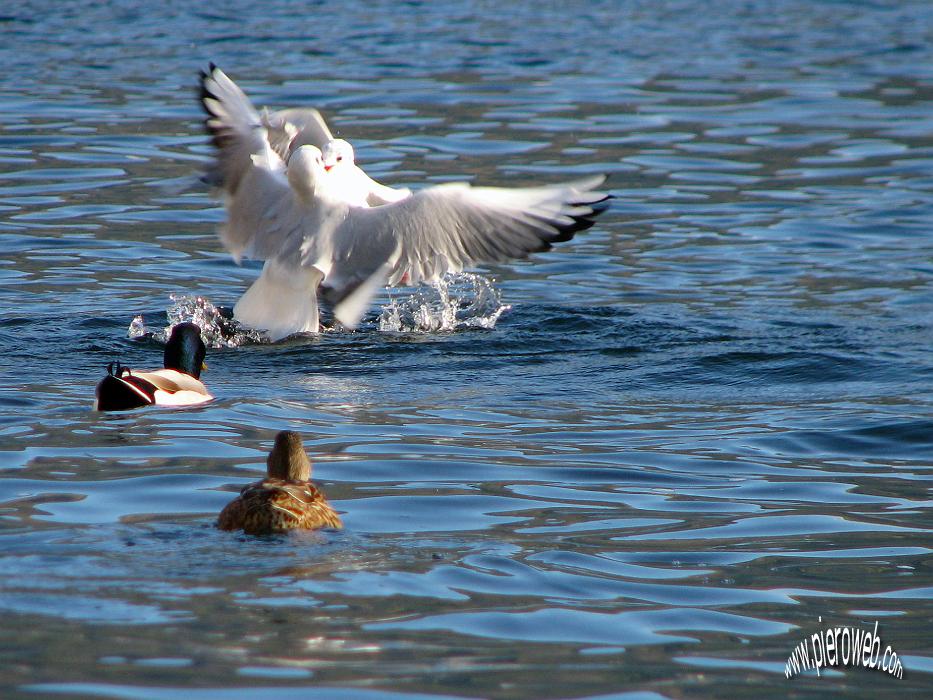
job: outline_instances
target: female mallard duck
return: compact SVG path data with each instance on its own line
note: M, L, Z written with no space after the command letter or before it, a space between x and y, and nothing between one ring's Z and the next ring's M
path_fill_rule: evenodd
M199 404L212 399L205 386L199 379L206 351L198 326L193 323L182 323L174 326L164 351L163 369L147 372L135 372L117 362L108 365L108 375L97 385L95 409L102 411L121 411L151 405L176 406Z
M341 518L327 501L322 491L309 481L311 473L311 463L303 447L301 437L293 431L282 431L277 434L274 446L267 459L267 478L245 486L238 497L226 506L220 514L217 525L221 530L234 530L241 529L248 534L259 535L285 532L296 529L342 528Z

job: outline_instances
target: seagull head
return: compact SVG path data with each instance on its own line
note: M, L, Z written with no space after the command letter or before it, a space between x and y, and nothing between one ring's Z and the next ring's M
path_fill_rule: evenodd
M310 145L302 145L291 154L287 164L287 174L288 180L293 189L301 196L305 198L313 198L318 185L322 180L325 174L322 153L317 147Z
M354 151L350 143L342 139L333 139L324 145L323 154L323 159L325 171L329 171L334 167L338 165L354 165Z

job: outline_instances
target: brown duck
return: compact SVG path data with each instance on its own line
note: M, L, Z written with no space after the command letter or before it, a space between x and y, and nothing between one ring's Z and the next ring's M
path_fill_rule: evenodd
M233 530L242 529L246 534L259 535L285 532L297 529L343 528L341 519L326 499L322 491L309 481L311 473L311 463L303 447L300 434L290 431L282 431L277 434L274 446L267 459L268 478L245 486L238 497L226 506L220 514L217 525L221 530Z

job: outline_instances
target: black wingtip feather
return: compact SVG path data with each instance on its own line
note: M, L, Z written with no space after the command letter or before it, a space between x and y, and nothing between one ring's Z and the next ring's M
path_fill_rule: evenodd
M551 242L563 242L571 240L578 232L588 229L595 225L595 221L581 217L576 217L573 224L558 227L558 235L551 239Z
M215 116L208 107L205 101L208 98L215 98L215 95L207 88L206 81L211 77L208 73L202 70L199 71L198 96L198 101L205 113L211 116Z
M608 209L610 200L614 198L611 194L597 193L602 194L601 198L595 201L575 202L569 202L569 206L589 208L587 213L569 217L573 222L564 224L557 224L552 221L541 220L542 224L556 231L554 235L547 238L549 244L570 241L578 232L587 230L595 225L595 218Z
M593 194L600 194L603 196L599 199L594 201L572 201L568 203L572 206L582 206L591 208L596 212L604 211L609 205L610 200L615 199L615 196L609 193L598 192Z
M208 123L211 118L216 118L217 114L209 108L205 100L209 98L214 99L218 98L207 86L206 81L213 77L213 73L217 70L217 66L212 62L209 65L209 73L202 70L199 71L200 81L199 80L198 101L203 111L208 116L205 120L205 129L212 138L212 144L218 148L222 148L222 130L212 126Z

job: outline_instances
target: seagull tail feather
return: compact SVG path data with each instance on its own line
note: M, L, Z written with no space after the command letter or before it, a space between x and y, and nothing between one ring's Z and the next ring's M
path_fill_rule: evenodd
M242 296L234 307L234 318L242 324L258 330L264 330L273 343L294 333L317 333L319 329L319 314L315 291L322 275L315 268L291 268L271 260L266 262L261 275Z

